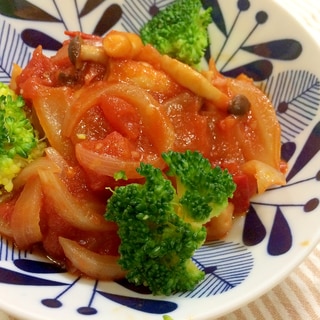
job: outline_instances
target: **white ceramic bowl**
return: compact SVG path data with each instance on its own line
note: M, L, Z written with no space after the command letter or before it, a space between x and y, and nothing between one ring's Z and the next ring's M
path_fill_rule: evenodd
M113 283L78 278L60 270L43 257L31 252L18 251L5 238L0 238L0 307L18 318L39 319L105 319L160 320L166 313L175 320L198 319L212 319L232 311L258 297L274 286L293 270L310 252L320 239L320 210L319 205L320 151L320 65L315 61L320 55L319 46L300 23L274 1L246 0L231 0L227 1L207 0L204 5L214 6L214 22L210 27L211 49L207 56L212 55L217 61L217 66L224 74L234 76L243 71L253 77L266 92L274 103L282 128L282 156L290 163L286 186L269 190L262 196L253 199L248 215L237 220L230 234L223 240L206 245L196 253L195 258L207 272L206 280L193 291L168 297L155 297L127 286L125 282ZM65 38L63 33L65 29L103 34L111 28L138 31L144 21L150 18L150 13L169 4L171 0L153 1L149 0L93 1L32 0L28 1L1 1L0 6L0 54L1 82L8 82L13 61L24 66L29 59L34 47L41 43L48 54L57 49Z

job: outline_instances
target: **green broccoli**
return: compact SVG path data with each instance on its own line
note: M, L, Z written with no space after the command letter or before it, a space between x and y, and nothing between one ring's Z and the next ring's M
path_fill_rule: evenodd
M21 169L27 165L31 161L41 155L44 149L45 144L39 141L36 133L24 110L25 103L22 97L17 95L6 84L0 83L0 125L1 129L0 134L0 194L2 189L8 192L12 191L13 185L12 180L17 176Z
M198 152L192 152L188 151L184 153L173 152L171 151L162 155L169 168L167 175L175 178L175 183L177 192L176 196L182 210L182 219L189 220L202 224L208 222L212 217L217 216L228 206L228 199L233 193L235 189L235 185L231 176L227 170L223 170L219 167L212 167L208 159L204 157Z
M174 320L171 316L167 315L163 315L163 320Z
M177 0L157 14L142 27L140 31L140 35L144 44L148 43L152 45L162 54L166 54L191 66L198 66L201 60L209 43L208 31L207 29L212 20L211 14L212 8L202 9L202 5L200 0Z
M212 168L209 161L198 152L187 151L183 153L170 151L163 154L163 158L169 166L168 175L172 176L170 180L160 169L148 164L141 163L137 171L146 181L142 184L134 183L124 186L116 187L108 201L105 216L109 220L118 223L118 231L121 242L119 249L120 256L119 263L127 272L127 280L137 285L145 285L156 295L162 294L167 295L177 292L192 290L204 277L204 272L198 268L192 260L193 253L204 243L206 236L206 230L204 224L217 215L228 205L228 198L232 196L235 186L231 175L227 172L218 167ZM177 183L177 190L173 185Z

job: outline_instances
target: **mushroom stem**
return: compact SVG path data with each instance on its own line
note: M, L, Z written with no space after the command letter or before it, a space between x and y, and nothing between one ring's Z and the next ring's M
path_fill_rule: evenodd
M87 61L96 62L96 63L105 64L108 62L108 58L102 46L97 46L85 43L81 37L78 35L71 39L68 49L68 54L71 61L77 69L81 68L82 64Z

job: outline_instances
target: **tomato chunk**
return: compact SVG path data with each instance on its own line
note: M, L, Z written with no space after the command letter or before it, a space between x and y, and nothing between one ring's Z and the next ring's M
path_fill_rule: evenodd
M234 205L234 214L245 214L249 207L252 196L256 194L257 190L257 184L256 179L252 176L241 173L240 173L233 176L233 179L237 186L232 199L231 200L231 201Z

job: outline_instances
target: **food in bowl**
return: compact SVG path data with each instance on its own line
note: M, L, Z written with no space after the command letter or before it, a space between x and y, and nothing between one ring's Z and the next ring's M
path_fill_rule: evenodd
M24 249L40 243L52 260L98 279L115 279L130 274L121 237L119 219L115 218L111 222L108 207L119 190L154 183L155 179L142 173L141 163L156 169L154 172L165 174L165 185L177 187L176 195L185 193L170 176L170 153L195 156L194 181L190 188L189 203L211 204L212 199L204 200L210 185L206 185L206 170L196 170L204 159L215 170L226 173L229 178L226 196L214 203L218 211L209 210L204 220L183 211L186 203L175 197L172 207L178 218L187 222L189 227L202 222L194 237L200 236L182 262L191 261L192 254L206 239L220 239L231 229L233 215L246 213L251 197L273 185L285 183L284 174L286 167L280 156L280 127L272 104L263 92L245 74L231 79L218 72L212 58L207 69L198 69L160 52L152 45L144 43L137 34L112 30L104 38L77 32L67 32L69 38L53 57L46 57L39 46L34 52L29 64L23 69L16 65L13 71L11 86L15 93L24 99L27 117L34 127L38 143L47 142L44 153L26 165L6 188L2 205L2 233L13 238L17 246ZM142 221L141 228L156 231L158 243L169 246L170 242L163 241L167 224L156 226L150 215L142 210L139 202L131 214L132 218ZM180 261L180 256L172 257L172 252L178 251L176 241L172 247L153 246L148 258L167 266ZM156 294L169 294L181 290L190 290L202 278L198 275L191 286L181 286L182 279L173 278L173 286L165 286L164 280L152 291ZM151 286L151 279L139 279L135 273L130 281ZM158 207L158 202L150 202L151 196L147 194L146 201L151 208ZM218 194L224 186L220 177L215 187ZM143 239L142 251L146 251L149 242ZM184 270L188 272L193 264L183 265ZM185 244L181 236L180 245L190 245L190 241ZM197 191L201 191L199 197L192 198ZM122 209L133 207L132 201ZM147 274L143 268L139 274ZM129 51L123 44L129 44Z

